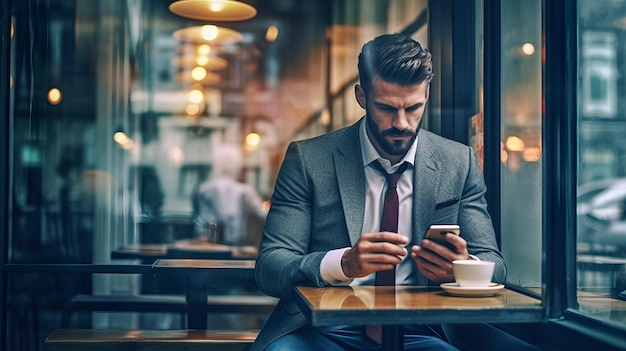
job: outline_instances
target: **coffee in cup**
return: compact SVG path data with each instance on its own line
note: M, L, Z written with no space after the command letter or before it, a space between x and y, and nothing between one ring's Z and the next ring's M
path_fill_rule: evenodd
M480 288L490 286L495 266L495 262L474 260L456 260L451 263L453 263L453 272L457 285L461 287L465 287Z

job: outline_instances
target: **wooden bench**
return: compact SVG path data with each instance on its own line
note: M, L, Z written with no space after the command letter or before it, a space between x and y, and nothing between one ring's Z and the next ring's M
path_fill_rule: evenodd
M184 295L154 295L150 294L134 295L97 295L81 294L73 297L67 305L62 318L62 328L71 328L72 313L80 311L121 312L164 312L186 314L189 308ZM253 294L245 295L235 294L233 295L208 295L207 302L209 313L229 313L270 314L279 300L270 296Z
M118 351L178 351L182 350L189 351L239 351L248 350L258 335L258 330L233 331L227 330L220 331L216 330L148 330L96 329L57 329L46 338L44 347L45 351L107 351L111 350Z

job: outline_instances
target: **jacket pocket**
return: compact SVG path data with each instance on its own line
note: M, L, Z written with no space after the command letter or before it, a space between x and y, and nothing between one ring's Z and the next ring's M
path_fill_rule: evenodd
M459 202L460 199L457 197L450 199L436 204L435 209L435 210L439 210L453 205Z

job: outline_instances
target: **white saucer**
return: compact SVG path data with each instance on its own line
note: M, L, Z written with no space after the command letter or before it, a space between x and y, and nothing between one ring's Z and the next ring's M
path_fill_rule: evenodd
M496 283L492 283L486 287L460 287L454 282L450 283L443 283L439 286L444 289L448 294L455 296L483 297L493 296L496 292L504 288L504 285Z

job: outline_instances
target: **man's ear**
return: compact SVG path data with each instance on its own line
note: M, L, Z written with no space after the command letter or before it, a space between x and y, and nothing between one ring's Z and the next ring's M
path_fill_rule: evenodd
M358 103L363 109L366 109L366 100L365 93L361 85L360 84L356 84L355 87L355 96Z

